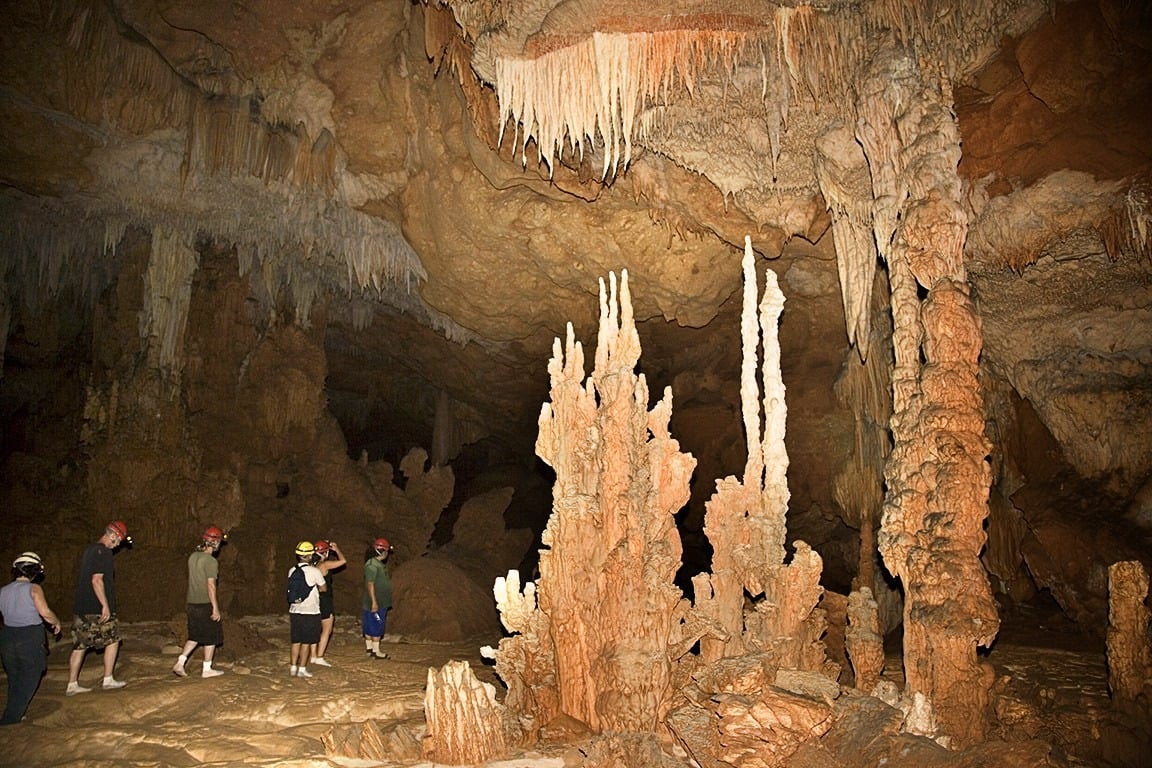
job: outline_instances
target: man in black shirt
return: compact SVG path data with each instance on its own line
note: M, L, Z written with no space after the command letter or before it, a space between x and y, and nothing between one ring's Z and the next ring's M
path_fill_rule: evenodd
M74 599L73 649L69 663L69 682L65 694L70 696L92 690L79 685L79 675L88 649L103 649L104 674L102 684L103 689L121 688L126 684L114 678L113 673L121 639L118 628L113 561L114 552L122 543L130 543L125 523L117 520L109 523L98 541L88 546L83 554Z

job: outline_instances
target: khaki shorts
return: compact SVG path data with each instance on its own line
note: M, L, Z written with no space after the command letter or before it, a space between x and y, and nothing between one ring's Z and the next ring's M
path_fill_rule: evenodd
M117 617L113 614L107 622L100 623L100 615L96 614L74 616L73 631L73 649L76 650L84 648L101 649L120 641L120 637Z

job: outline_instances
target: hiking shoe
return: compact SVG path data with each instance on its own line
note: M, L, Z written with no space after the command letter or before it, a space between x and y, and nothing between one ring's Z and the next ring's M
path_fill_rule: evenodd
M322 657L315 657L310 661L315 665L325 667L332 667L333 665Z
M66 691L66 697L89 692L93 689L81 686L76 682L69 682Z
M105 677L102 683L102 688L106 690L116 689L124 687L126 684L124 681L120 681L110 677Z

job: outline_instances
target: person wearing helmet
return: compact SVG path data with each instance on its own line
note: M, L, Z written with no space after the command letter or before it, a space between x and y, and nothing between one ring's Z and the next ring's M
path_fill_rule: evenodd
M3 616L3 628L0 632L0 660L7 675L7 703L0 721L0 725L16 724L22 720L47 668L47 647L43 624L48 623L54 636L60 635L60 621L49 606L39 583L43 576L44 570L40 557L34 552L24 552L16 558L12 565L12 582L0 589L0 612Z
M385 562L393 548L386 538L378 538L373 541L364 566L364 577L365 589L362 605L362 627L367 653L370 658L381 659L389 658L388 654L381 651L379 647L384 631L387 611L392 607L392 586Z
M325 587L319 594L321 625L321 635L318 644L313 648L311 661L318 666L331 667L331 663L324 658L334 627L334 606L331 573L344 567L347 562L334 540L318 540L314 545L318 560L316 567L324 574Z
M226 536L218 526L209 525L203 533L200 544L188 559L187 619L188 639L171 671L179 677L187 677L185 665L198 644L203 647L202 678L221 676L223 671L211 667L216 647L223 643L223 629L217 594L218 565L217 556Z
M88 650L102 649L104 673L102 684L103 689L114 689L124 687L125 683L114 678L113 674L121 639L118 626L113 557L116 550L123 544L131 543L124 521L114 520L107 525L98 541L88 546L82 556L74 600L73 649L69 661L69 680L66 692L68 696L89 692L91 689L79 685L79 675Z
M324 575L316 566L318 558L314 544L310 541L301 541L294 550L298 561L289 571L289 581L297 568L302 571L309 590L307 596L298 602L289 603L291 652L290 659L290 676L308 678L313 677L307 668L312 647L319 643L321 632L320 605L319 594L325 587Z

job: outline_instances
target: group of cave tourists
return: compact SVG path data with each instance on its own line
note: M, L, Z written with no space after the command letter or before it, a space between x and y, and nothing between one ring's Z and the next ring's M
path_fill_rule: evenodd
M57 640L62 634L60 621L47 602L41 583L45 570L41 557L33 551L22 552L11 564L12 581L0 590L0 658L7 676L7 700L0 725L20 723L47 669L47 628ZM68 684L64 692L69 696L92 691L78 682L85 657L89 650L103 650L102 689L109 690L126 686L113 675L121 640L118 621L113 556L120 547L132 545L125 522L117 520L108 523L99 539L83 551L74 596L74 614ZM331 574L348 563L334 540L300 541L295 548L296 563L289 571L290 677L313 677L307 665L334 666L324 658L335 622ZM211 678L225 673L212 665L216 649L223 644L223 622L217 594L219 573L218 554L228 535L219 527L209 524L187 562L188 578L186 608L188 637L172 669L174 676L188 677L187 662L197 647L203 648L202 677ZM386 538L375 538L365 556L362 607L362 629L368 658L385 659L390 657L380 649L387 611L392 607L392 586L385 563L393 549ZM296 598L292 597L294 581L304 584Z

